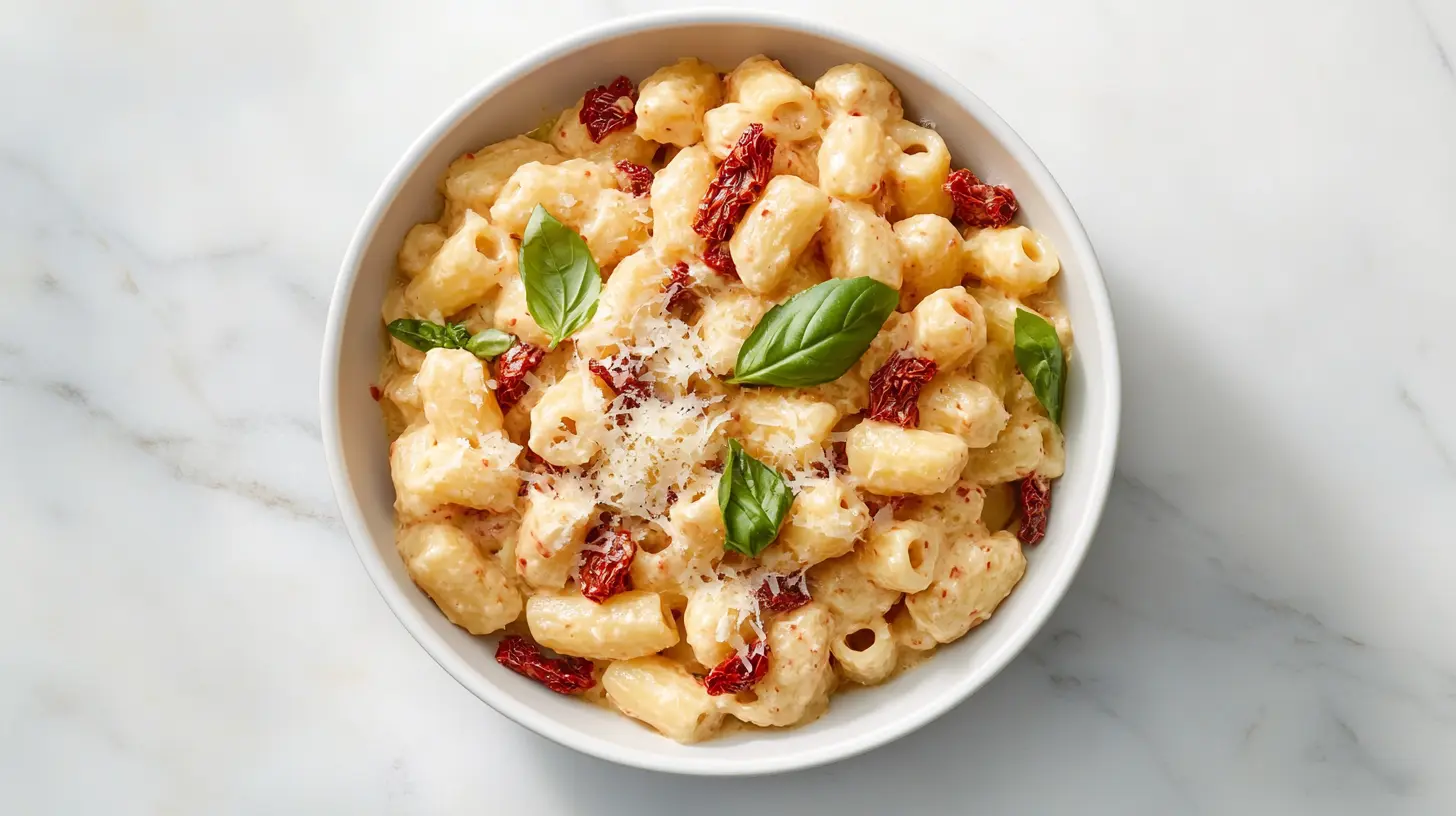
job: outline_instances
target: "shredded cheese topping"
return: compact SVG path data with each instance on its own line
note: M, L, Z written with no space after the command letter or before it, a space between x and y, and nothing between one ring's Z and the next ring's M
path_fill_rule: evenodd
M715 449L714 438L730 417L719 405L722 399L689 394L670 401L649 397L632 407L627 407L631 397L617 396L608 408L609 415L623 418L622 424L609 427L603 440L602 449L586 474L595 489L597 502L627 516L650 520L664 516L671 502L670 495L686 491L701 462Z

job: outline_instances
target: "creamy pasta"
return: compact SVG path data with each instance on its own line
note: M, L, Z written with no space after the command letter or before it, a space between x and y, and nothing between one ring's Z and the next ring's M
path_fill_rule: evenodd
M498 640L497 660L554 691L600 701L682 743L711 738L729 725L791 727L825 712L836 689L881 683L989 619L1027 570L1023 548L1045 534L1052 480L1062 475L1061 389L1072 330L1053 287L1061 264L1049 238L1017 219L1015 193L957 168L935 129L907 120L897 89L870 65L839 65L808 85L768 56L753 56L727 72L688 57L635 82L625 76L591 90L544 129L485 146L454 161L441 181L441 217L408 232L382 313L391 339L376 390L389 426L399 553L411 577L454 625Z

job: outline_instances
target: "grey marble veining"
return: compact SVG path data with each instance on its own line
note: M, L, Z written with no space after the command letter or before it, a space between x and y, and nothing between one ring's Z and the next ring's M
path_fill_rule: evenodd
M0 808L9 813L509 813L765 812L926 813L1452 813L1456 803L1456 443L1456 255L1450 226L1456 222L1456 6L1434 0L1232 0L1228 2L865 3L798 0L758 4L832 21L918 53L960 77L1023 134L1066 188L1100 250L1117 310L1126 380L1122 455L1103 526L1071 593L1027 651L975 697L929 727L884 749L823 769L753 781L675 779L617 767L558 748L497 716L435 666L379 601L337 521L317 434L317 350L338 260L367 199L404 148L449 102L499 67L574 28L667 3L573 2L548 7L458 1L427 4L10 0L0 13L0 450Z

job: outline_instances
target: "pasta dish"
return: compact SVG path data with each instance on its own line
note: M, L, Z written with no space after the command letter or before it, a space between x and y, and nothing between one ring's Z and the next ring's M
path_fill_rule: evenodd
M1053 481L1063 473L1062 399L1072 328L1052 286L1061 264L1049 239L1020 220L1016 193L956 165L933 124L907 119L897 88L869 65L837 65L808 85L771 58L755 55L727 72L687 57L636 82L624 76L594 88L542 128L459 156L441 179L441 217L408 231L382 312L390 343L374 393L388 425L399 553L414 582L455 626L493 639L497 661L546 688L608 705L683 743L711 738L731 723L782 728L814 719L839 689L882 683L988 620L1026 572L1024 549L1046 535Z

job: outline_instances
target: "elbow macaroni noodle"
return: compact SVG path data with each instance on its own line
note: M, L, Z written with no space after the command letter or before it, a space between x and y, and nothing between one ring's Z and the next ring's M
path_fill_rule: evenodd
M934 127L907 119L897 88L870 65L839 65L807 85L770 57L755 56L726 72L690 56L642 78L622 126L602 134L583 125L587 96L554 119L546 136L520 135L487 145L452 162L441 181L442 215L406 234L381 316L501 330L544 351L518 389L503 397L501 367L461 348L419 349L392 338L376 392L389 420L399 553L411 578L449 620L475 635L513 634L590 666L604 693L589 695L681 743L710 739L729 727L785 727L818 717L839 686L881 684L990 618L1028 568L1016 531L1018 483L1063 473L1063 436L1016 365L1014 324L1018 308L1044 315L1067 346L1072 329L1053 286L1061 261L1047 237L1023 224L984 229L960 221L946 186L953 158ZM900 291L899 305L862 358L837 380L803 389L728 385L740 347L769 309L817 283L864 276ZM537 205L581 236L604 278L593 315L557 348L533 317L519 259L521 237ZM725 549L718 471L730 438L784 477L794 497L776 539L755 558ZM754 123L776 142L769 179L721 245L694 230L717 167ZM871 419L873 375L899 352L933 362L907 425ZM760 677L745 688L711 693L703 677L716 666L749 671L751 646L768 656ZM618 534L633 545L618 588L604 597L590 592ZM635 392L602 366L624 356L642 360ZM641 164L653 177L627 186L617 162ZM806 597L782 608L765 600L788 590ZM704 261L714 251L731 259L732 275Z

